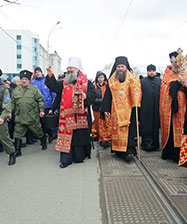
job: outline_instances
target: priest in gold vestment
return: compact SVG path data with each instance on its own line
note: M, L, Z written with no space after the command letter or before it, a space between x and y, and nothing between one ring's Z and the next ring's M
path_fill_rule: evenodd
M101 111L101 116L104 120L104 117L111 117L112 129L112 152L114 152L118 155L122 157L127 161L131 160L131 154L136 155L136 151L135 146L134 139L136 136L136 126L135 107L140 107L141 103L141 87L139 78L135 77L131 72L132 71L129 65L128 58L121 56L116 58L109 78L107 88L102 102Z

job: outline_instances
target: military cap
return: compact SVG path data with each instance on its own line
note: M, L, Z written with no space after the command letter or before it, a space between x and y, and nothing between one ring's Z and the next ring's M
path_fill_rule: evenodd
M22 70L20 73L20 78L21 80L24 76L25 77L30 80L31 80L32 72L31 72L27 70Z

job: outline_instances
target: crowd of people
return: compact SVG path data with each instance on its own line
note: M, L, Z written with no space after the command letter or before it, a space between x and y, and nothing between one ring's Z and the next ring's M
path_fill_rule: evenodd
M68 61L67 72L59 75L57 81L50 65L46 70L48 75L44 76L40 67L36 67L33 73L27 70L21 71L19 76L14 77L7 87L0 77L0 151L5 150L9 157L9 165L14 165L17 157L22 155L21 148L25 146L22 141L25 136L27 140L26 143L32 142L40 139L42 151L47 149L47 137L50 144L56 138L55 150L60 152L60 167L65 168L74 163L80 163L84 162L85 158L91 158L91 141L98 141L103 148L111 147L111 151L128 163L137 153L137 143L141 135L141 148L149 152L159 150L160 146L160 132L161 136L162 160L170 159L182 166L187 167L187 113L186 109L187 87L187 72L183 65L182 56L180 51L176 51L169 54L171 65L167 66L162 80L157 73L155 65L151 64L147 66L147 77L137 77L131 68L127 57L121 56L116 58L108 79L104 72L98 71L93 82L85 76L80 59L72 56ZM57 112L58 126L49 126L47 121Z

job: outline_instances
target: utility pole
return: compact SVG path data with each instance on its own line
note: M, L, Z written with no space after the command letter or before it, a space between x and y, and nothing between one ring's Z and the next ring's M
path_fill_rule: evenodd
M48 62L48 66L50 64L49 57L49 38L52 32L53 32L57 29L55 29L58 24L59 26L60 22L59 20L49 31L47 41L47 48L48 60L47 58Z

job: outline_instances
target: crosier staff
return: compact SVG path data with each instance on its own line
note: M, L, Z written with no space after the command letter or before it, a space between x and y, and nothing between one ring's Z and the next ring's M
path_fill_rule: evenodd
M139 162L140 160L140 142L139 129L138 115L138 108L136 105L135 109L136 107L136 119L137 133L137 149L139 150L137 150Z
M177 63L179 68L180 74L178 77L178 82L180 82L182 86L187 87L187 83L186 83L184 74L186 62L187 62L187 55L185 58L182 54L183 51L180 47L177 51L178 54L175 58L174 55L171 59L171 61Z
M139 130L139 126L138 111L138 107L136 104L135 108L136 114L136 127L137 131L136 129L137 133L137 149L138 159L140 162L140 139ZM133 73L133 75L137 78L139 78L139 73L138 75L139 70L137 68Z

